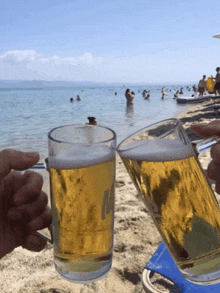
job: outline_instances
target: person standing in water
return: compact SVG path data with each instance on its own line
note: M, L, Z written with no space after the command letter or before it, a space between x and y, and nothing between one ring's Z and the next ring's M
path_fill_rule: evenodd
M161 99L164 99L167 95L167 93L166 93L164 88L162 88L161 91L162 95Z
M202 97L206 89L206 75L203 75L203 78L199 81L198 88L199 95L202 95Z
M125 94L125 95L127 102L127 106L131 105L132 103L133 105L133 100L135 96L135 93L130 91L130 89L126 89Z

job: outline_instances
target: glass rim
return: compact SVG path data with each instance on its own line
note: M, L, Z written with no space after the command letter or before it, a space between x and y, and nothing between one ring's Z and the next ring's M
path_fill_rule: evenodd
M69 124L58 126L52 129L48 132L48 138L54 142L59 143L64 143L74 145L86 145L86 143L68 142L68 141L56 139L52 137L52 133L58 129L59 129L71 126L92 127L97 127L105 129L112 133L112 137L111 138L106 140L102 140L98 142L93 143L93 145L97 144L108 143L108 142L116 140L116 135L115 131L110 128L106 127L107 126L97 125L88 125L81 123L83 124L77 123L76 124L72 123L74 124Z
M160 124L167 121L174 121L176 122L176 126L182 124L180 120L177 118L169 118L167 119L166 119L159 121L156 122L151 124L144 127L139 130L135 131L134 133L130 135L126 138L121 141L117 147L117 151L122 152L123 152L133 149L133 147L126 149L124 150L119 148L125 143L123 142L125 142L133 137L137 136L137 135L145 130L147 130L149 128L158 124ZM156 137L159 138L159 137L160 136ZM162 133L161 136L163 135Z

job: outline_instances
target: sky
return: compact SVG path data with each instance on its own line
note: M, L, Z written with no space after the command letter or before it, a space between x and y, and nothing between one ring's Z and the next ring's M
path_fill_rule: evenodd
M196 82L204 75L215 75L215 68L220 65L220 39L212 37L220 32L220 0L214 0L151 0L63 0L8 0L1 3L0 16L0 80L16 80L83 81L113 83L117 82L135 84Z

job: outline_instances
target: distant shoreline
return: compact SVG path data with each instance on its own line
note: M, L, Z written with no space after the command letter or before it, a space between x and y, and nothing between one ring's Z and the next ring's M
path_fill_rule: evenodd
M169 82L147 83L131 83L127 82L121 83L113 82L109 83L101 82L79 81L57 81L35 80L0 80L0 90L3 89L9 89L13 88L20 89L30 89L35 88L33 89L42 88L40 89L47 88L53 88L70 87L68 88L79 86L107 86L111 87L115 86L116 87L120 86L126 88L126 87L139 86L167 86L174 85L178 86L183 85L183 86L197 84L197 82Z

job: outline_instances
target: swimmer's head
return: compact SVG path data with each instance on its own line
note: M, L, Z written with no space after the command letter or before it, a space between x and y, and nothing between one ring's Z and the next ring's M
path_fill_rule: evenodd
M95 117L93 117L90 116L86 118L89 120L89 123L87 124L92 125L97 125L97 121Z

